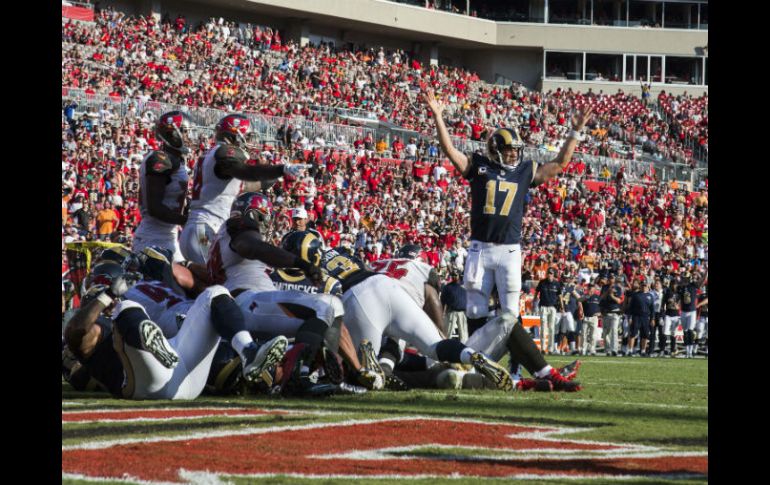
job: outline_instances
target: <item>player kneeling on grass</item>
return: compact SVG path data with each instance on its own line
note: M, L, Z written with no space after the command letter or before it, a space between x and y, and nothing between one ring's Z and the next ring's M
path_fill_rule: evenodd
M226 289L221 286L209 287L198 296L188 311L183 325L176 336L168 340L139 303L120 299L129 288L131 280L139 277L126 272L118 263L106 262L96 266L87 279L83 305L67 324L64 335L67 346L83 367L114 396L130 399L195 399L202 391L206 382L213 357L221 338L227 338L243 362L243 375L248 381L257 382L263 373L282 358L287 345L286 337L278 337L259 346L245 329L241 312ZM111 318L105 315L111 309Z

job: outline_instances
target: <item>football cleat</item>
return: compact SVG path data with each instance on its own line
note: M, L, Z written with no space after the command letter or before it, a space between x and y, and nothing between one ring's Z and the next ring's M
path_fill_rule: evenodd
M506 391L511 391L513 387L513 382L507 370L480 352L476 352L472 354L471 359L475 369L493 382L498 389Z
M517 391L527 391L532 390L536 392L553 392L553 386L552 382L547 379L539 379L521 378L517 383L515 387Z
M580 360L576 360L571 363L559 369L559 373L566 379L572 381L577 375L577 373L582 363Z
M404 391L409 390L409 385L400 378L395 375L387 375L385 379L384 389L392 391Z
M288 340L283 336L277 336L258 347L254 344L250 345L244 349L243 353L245 358L243 365L243 375L250 383L257 383L263 381L265 372L281 361L286 351L288 344Z
M162 365L169 369L175 368L179 362L179 357L175 350L170 345L160 328L153 322L149 320L145 320L140 323L139 329L142 347L152 355Z
M576 392L581 390L582 388L578 382L573 380L569 380L562 376L558 370L554 368L551 368L550 374L543 379L545 379L550 381L553 386L553 391L572 392Z
M362 386L369 390L380 390L384 388L385 382L382 378L382 376L375 371L368 369L364 367L359 370L356 376L356 381Z
M378 375L384 387L385 379L385 373L379 363L376 355L374 352L372 345L368 340L363 339L359 347L363 362L362 361L363 367L372 371ZM379 387L380 390L382 387Z

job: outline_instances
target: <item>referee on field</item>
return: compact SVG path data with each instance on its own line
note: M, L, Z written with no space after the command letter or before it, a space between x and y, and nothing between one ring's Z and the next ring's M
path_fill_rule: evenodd
M528 333L521 324L519 313L519 300L521 288L521 248L520 244L524 203L528 188L538 186L559 174L568 166L582 130L591 116L591 107L572 116L572 129L558 154L550 163L539 165L533 160L523 160L523 143L515 129L499 128L487 140L487 156L476 154L465 154L453 147L449 132L442 118L444 104L436 99L432 89L427 89L422 97L434 116L441 148L462 177L469 181L471 190L471 245L464 269L464 282L467 293L466 311L470 336L467 344L497 360L502 358L507 348L510 352L514 382L517 378L519 363L537 378L547 378L552 382L554 390L579 390L579 385L567 380L547 364ZM489 314L488 303L494 286L496 287L504 317L485 322Z

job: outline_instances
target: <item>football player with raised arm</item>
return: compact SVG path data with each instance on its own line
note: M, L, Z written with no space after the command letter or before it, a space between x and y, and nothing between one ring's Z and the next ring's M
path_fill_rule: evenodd
M555 390L575 391L580 389L579 383L568 380L546 363L529 334L521 324L519 314L519 300L521 288L521 228L527 189L544 183L562 172L570 162L581 131L592 114L590 108L574 115L572 119L573 128L556 157L549 163L539 165L533 160L523 160L523 143L515 129L499 128L487 139L488 157L477 154L465 154L454 147L442 116L444 104L436 98L432 89L427 89L422 97L434 116L441 147L461 176L469 181L471 189L471 245L465 267L465 285L467 292L467 313L469 329L479 328L469 339L468 345L485 353L494 359L501 359L507 347L511 352L512 369L516 380L520 363L536 377L550 379ZM488 302L495 285L504 314L509 311L515 318L496 318L485 323L489 313ZM517 322L511 325L504 322Z
M248 138L253 135L252 123L245 115L231 114L222 118L215 127L215 145L203 156L199 159L195 167L189 216L181 235L181 251L186 259L195 263L206 264L211 242L222 224L228 219L231 207L242 188L242 181L262 181L273 180L287 174L296 177L310 165L302 164L285 164L269 165L259 164L251 160L248 152L252 147Z

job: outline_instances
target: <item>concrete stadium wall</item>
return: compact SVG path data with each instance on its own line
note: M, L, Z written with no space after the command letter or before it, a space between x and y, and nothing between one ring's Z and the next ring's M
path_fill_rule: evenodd
M469 52L464 53L463 57L466 67L477 72L481 78L495 83L500 76L532 88L536 87L542 75L543 52L536 49L508 49L506 50L489 50Z
M639 92L637 84L585 83L570 81L543 81L542 63L544 50L569 51L587 51L593 53L657 54L683 56L705 55L702 48L708 44L708 31L496 22L379 0L102 0L105 5L114 5L127 12L148 13L152 8L174 16L181 11L193 23L213 16L272 26L281 29L285 39L306 40L311 36L330 38L342 43L400 49L417 52L417 58L427 63L437 51L439 63L463 67L476 71L485 80L495 82L501 77L520 82L530 88L554 89L560 87L586 90L590 87L614 92L620 87L625 91ZM699 92L709 90L702 87L662 85L653 87L654 92L664 89L668 92Z
M707 31L611 27L506 23L498 23L497 34L497 44L526 47L535 47L547 50L559 50L622 53L640 53L691 56L703 55L702 48L708 44L708 35Z
M595 94L602 90L606 94L615 94L619 89L625 93L630 93L641 97L641 86L638 84L629 84L614 82L589 82L567 81L560 80L555 81L543 80L542 92L554 91L558 88L565 90L571 87L573 91L587 92L590 87ZM651 94L654 99L660 92L664 90L668 93L672 93L678 95L687 92L687 94L699 96L704 93L708 94L708 87L689 85L659 84L653 84L651 87Z

